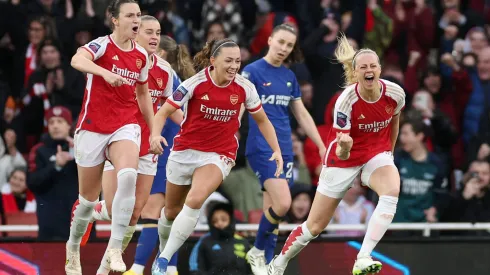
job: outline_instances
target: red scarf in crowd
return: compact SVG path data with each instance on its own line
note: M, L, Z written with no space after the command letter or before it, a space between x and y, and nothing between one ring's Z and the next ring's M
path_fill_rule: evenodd
M24 85L26 85L30 76L32 73L36 68L36 48L33 44L29 44L26 52L25 61L25 67L24 65L25 70L24 81Z
M2 201L5 214L23 212L28 213L32 213L36 212L36 203L35 198L32 192L26 189L26 203L24 209L19 209L14 195L12 194L11 189L9 183L5 183L1 190Z

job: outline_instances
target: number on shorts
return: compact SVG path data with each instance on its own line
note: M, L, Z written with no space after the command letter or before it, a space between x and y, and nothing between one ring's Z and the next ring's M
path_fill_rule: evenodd
M293 174L293 162L288 162L286 166L287 168L286 174L286 178L292 178Z

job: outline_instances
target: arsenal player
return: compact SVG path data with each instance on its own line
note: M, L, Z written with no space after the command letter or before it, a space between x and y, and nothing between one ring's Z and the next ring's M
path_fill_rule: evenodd
M371 260L371 253L390 225L396 211L400 184L399 173L393 162L393 152L399 129L399 115L405 103L405 94L402 88L394 83L380 79L381 69L379 58L375 52L369 49L362 49L356 52L350 45L346 37L342 36L335 54L337 58L343 65L345 71L346 87L336 102L334 113L334 123L329 135L330 142L327 146L327 151L316 195L307 221L292 231L280 255L275 257L268 268L268 275L282 275L286 268L288 261L298 254L308 243L323 231L331 219L338 204L357 176L361 174L362 184L369 187L379 195L379 202L370 220L364 240L354 265L352 273L356 275L379 272L382 266L380 262Z
M134 0L112 0L108 9L112 17L113 34L98 38L81 47L73 57L71 63L74 68L87 74L85 95L74 138L75 156L79 178L79 200L74 204L69 239L66 246L66 257L65 272L70 275L82 275L79 249L81 240L91 219L92 211L97 202L101 187L102 176L105 160L110 159L117 173L117 190L114 197L112 213L111 238L108 245L107 257L111 269L117 271L125 271L126 267L122 259L122 241L131 218L135 202L136 183L141 134L141 129L138 124L137 115L140 111L151 130L154 115L151 99L147 84L149 63L147 52L134 41L138 32L141 13L139 6ZM134 99L136 93L139 109Z
M235 136L240 124L239 118L240 108L243 103L257 124L273 153L271 159L276 161L276 178L282 173L283 161L275 130L262 108L261 101L253 84L242 76L237 74L241 63L239 46L231 39L209 41L201 52L197 54L194 60L198 67L204 68L199 73L183 82L157 113L152 133L160 132L167 117L184 105L185 109L184 120L179 133L174 140L174 145L167 164L167 200L159 221L160 248L162 252L156 260L154 274L165 274L170 257L178 250L193 231L198 219L201 206L211 193L215 191L233 167L238 147L238 141ZM151 152L162 153L161 143L167 143L163 137L155 135L151 139Z

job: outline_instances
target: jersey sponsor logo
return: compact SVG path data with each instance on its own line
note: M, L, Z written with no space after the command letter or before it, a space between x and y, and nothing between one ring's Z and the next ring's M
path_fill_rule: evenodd
M114 55L112 59L118 61L119 61L119 59L117 55Z
M401 192L404 194L411 195L424 195L428 193L429 189L433 186L433 182L429 180L425 180L414 178L402 178Z
M155 103L156 103L158 99L163 97L163 91L154 89L149 89L149 92L152 98L152 102Z
M347 124L347 115L341 112L337 112L337 120L336 122L339 127L344 128Z
M390 118L384 121L376 121L372 123L363 124L359 123L359 130L363 132L378 132L387 127L390 123L392 119L392 117L390 117Z
M239 96L235 94L234 94L230 96L230 102L234 105L238 102Z
M101 45L98 44L94 42L93 42L89 44L88 47L90 49L95 53L97 53L101 46Z
M156 80L157 84L161 89L163 85L163 80L161 78L157 78Z
M263 86L267 87L271 86L272 83L270 82L265 82L267 83L263 83Z
M118 68L117 66L113 64L112 69L111 71L116 74L117 74L126 78L126 79L130 84L132 87L135 83L137 78L138 79L140 76L140 74L136 72L131 71L125 68L125 69Z
M201 112L205 114L203 118L216 121L226 122L230 121L232 117L233 116L237 115L237 110L224 109L216 108L210 108L203 104L201 104L200 109Z
M265 96L267 95L261 95L261 98L262 104L273 104L277 105L288 106L291 98L290 96L282 95L271 95Z
M136 61L136 65L138 69L141 69L142 65L142 60L141 59L137 59Z
M172 96L175 101L181 101L185 96L188 92L184 87L180 86L179 86L175 92L173 94L173 96Z
M209 99L208 95L206 94L204 95L199 99L204 100L208 101Z
M385 107L385 112L386 110L387 114L392 114L394 110L394 107L390 104Z

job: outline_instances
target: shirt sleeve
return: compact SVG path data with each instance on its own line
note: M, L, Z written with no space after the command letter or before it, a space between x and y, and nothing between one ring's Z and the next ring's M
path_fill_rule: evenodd
M89 52L92 56L93 60L94 61L98 59L103 56L106 50L109 40L107 36L103 36L91 41L85 45L80 48L82 48Z
M251 85L246 85L245 90L246 97L245 100L245 106L249 113L254 113L260 110L262 107L261 101L257 91L255 87L252 83L248 83Z
M167 72L167 84L164 91L163 96L163 97L167 98L171 96L173 92L174 79L173 72L172 70L168 71Z
M292 72L293 77L292 78L292 82L287 82L287 85L290 90L291 88L291 96L292 100L297 100L301 99L301 92L299 84L295 75ZM290 86L292 87L289 87Z
M334 109L334 115L333 128L340 132L344 132L348 133L351 128L351 120L352 104L349 100L348 93L344 92L337 100Z
M188 84L190 83L195 82L193 77L192 77L187 80L183 82L179 86L166 101L167 102L176 108L181 108L185 103L191 99L193 94L193 89L195 88L194 84L192 87Z
M140 75L138 79L138 83L141 84L145 84L148 80L149 69L150 65L150 61L148 56L149 55L145 54L146 60L145 65L141 70ZM146 51L144 52L146 53Z
M395 116L399 114L400 114L400 112L404 109L405 105L405 93L402 95L404 95L403 97L399 97L401 98L397 101L397 106L394 112L394 114Z

